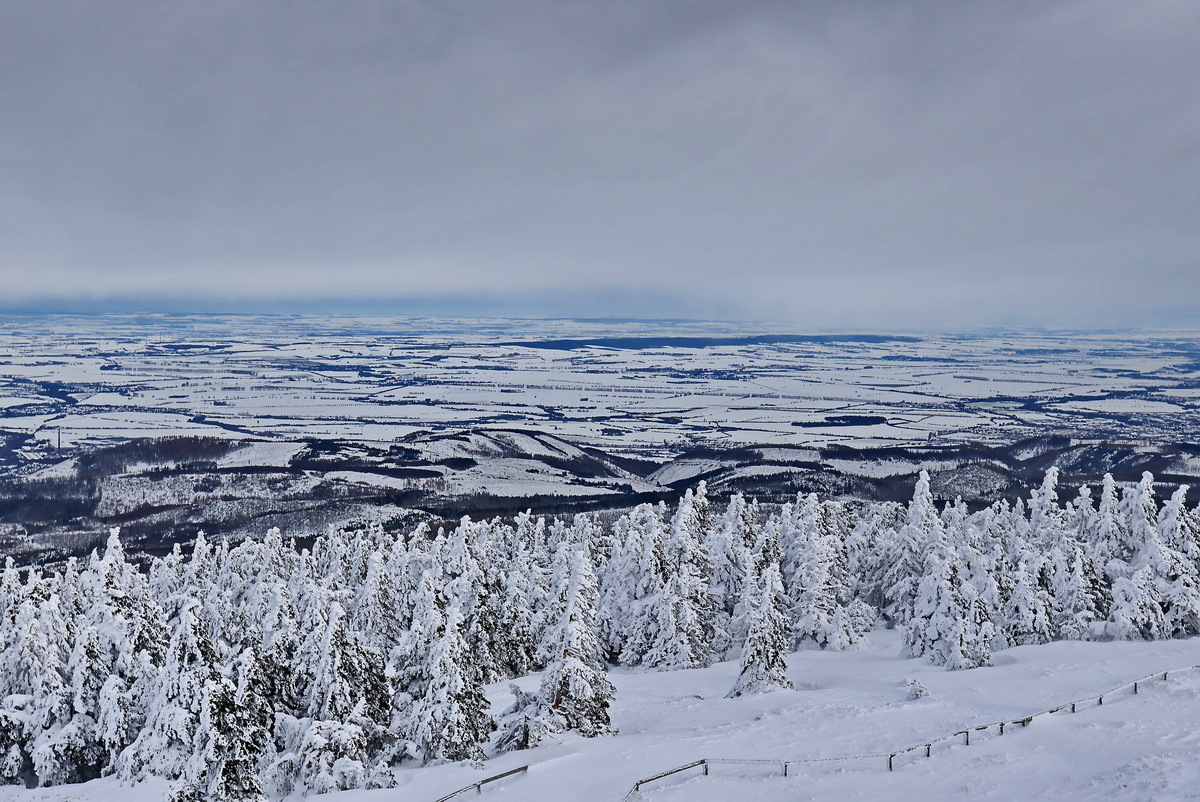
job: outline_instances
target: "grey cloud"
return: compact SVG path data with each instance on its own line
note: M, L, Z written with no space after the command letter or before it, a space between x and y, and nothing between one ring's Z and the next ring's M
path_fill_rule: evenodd
M540 299L537 312L558 306L620 314L660 298L664 313L766 314L813 326L994 323L1152 324L1187 319L1200 298L1200 105L1193 87L1200 84L1200 5L1162 0L1133 4L1086 0L1027 3L444 2L62 3L9 2L0 13L0 267L9 303L138 296L212 303L457 296Z

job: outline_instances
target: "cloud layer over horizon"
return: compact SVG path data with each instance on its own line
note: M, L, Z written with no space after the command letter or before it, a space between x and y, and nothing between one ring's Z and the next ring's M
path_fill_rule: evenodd
M1200 322L1200 3L1164 0L1133 4L1094 0L1006 3L517 1L511 2L243 2L75 4L53 0L16 0L0 8L0 307L51 306L84 302L205 307L463 299L529 313L760 316L808 326L1147 325Z

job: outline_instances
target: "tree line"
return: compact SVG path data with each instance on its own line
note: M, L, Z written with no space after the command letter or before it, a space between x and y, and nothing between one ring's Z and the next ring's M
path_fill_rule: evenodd
M484 758L572 730L590 737L611 733L609 669L673 671L740 657L742 668L729 696L790 687L784 654L800 648L850 649L878 625L903 627L906 652L954 670L986 665L998 649L1059 639L1149 639L1186 637L1200 632L1200 514L1185 505L1185 487L1160 504L1152 476L1121 488L1110 477L1063 504L1054 468L1027 500L971 512L960 501L938 506L923 473L908 504L831 500L809 495L769 508L739 494L718 505L701 484L673 505L643 503L606 523L595 513L548 519L523 513L511 519L462 520L452 530L392 532L374 522L331 530L302 550L273 529L261 540L210 543L201 533L187 558L179 549L139 567L127 559L115 529L103 552L51 569L6 567L0 575L0 781L55 786L113 774L134 782L152 775L171 779L174 800L253 799L393 784L397 767ZM494 717L483 686L541 671L538 690L513 689L513 704Z

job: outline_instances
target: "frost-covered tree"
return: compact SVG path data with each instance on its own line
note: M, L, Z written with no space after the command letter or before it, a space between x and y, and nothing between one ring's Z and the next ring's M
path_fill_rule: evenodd
M908 508L905 523L884 546L884 557L887 567L884 573L884 597L887 603L883 612L898 623L905 624L912 617L918 597L921 578L926 572L925 557L931 545L946 535L931 492L929 473L921 471L914 490L913 498Z
M1029 507L1029 528L1028 541L1037 548L1045 550L1062 546L1066 533L1066 515L1058 503L1058 494L1057 489L1060 473L1058 467L1052 467L1047 470L1041 487L1033 491Z
M1118 577L1112 585L1112 604L1105 630L1109 637L1119 640L1151 640L1164 637L1166 628L1160 587L1149 567L1136 568L1130 577Z
M875 616L863 600L854 600L854 610L847 609L853 598L850 587L844 529L836 524L843 510L830 504L807 505L812 512L805 516L807 523L783 529L791 537L785 537L783 549L790 573L788 595L793 649L810 644L833 650L843 650L859 641L874 622Z
M470 661L470 651L462 635L463 623L457 607L451 606L446 612L445 621L427 657L428 684L414 708L411 737L421 752L425 763L431 764L469 760L480 760L485 757L481 746L495 726L487 712L489 704L476 680L476 672Z
M576 730L588 738L610 732L609 706L615 692L598 659L600 647L595 631L597 584L584 545L571 549L569 574L564 579L559 594L563 599L559 621L549 630L541 651L548 655L538 694L532 695L516 690L517 703L506 714L504 727L499 741L501 750L532 747L549 735L567 730Z
M962 579L962 568L955 554L942 538L934 543L926 558L924 574L919 583L913 614L905 630L905 647L910 656L928 656L933 663L954 670L989 665L991 660L990 644L994 633L994 626L987 616L986 607L974 588Z
M1149 567L1158 579L1165 611L1164 629L1167 637L1186 637L1200 633L1200 568L1195 559L1200 549L1197 543L1195 524L1185 505L1188 488L1185 484L1178 489L1160 511L1156 535L1145 543L1139 560Z
M237 657L228 674L209 686L209 720L201 723L211 728L208 734L207 776L202 779L210 798L218 800L263 800L263 785L259 774L272 755L267 751L271 748L275 714L270 698L271 686L257 650L250 646Z
M647 622L653 629L646 634L649 645L640 662L643 666L660 670L674 670L700 666L706 662L703 654L698 654L704 647L699 644L703 637L703 627L683 590L685 581L676 574L671 574L660 591L649 601L645 609L653 612L653 619Z
M1100 619L1098 608L1099 602L1105 593L1100 586L1100 580L1091 561L1084 559L1082 548L1075 546L1060 578L1053 597L1053 629L1056 638L1070 640L1086 640L1093 636L1094 623Z
M665 526L658 507L644 503L619 519L613 526L619 537L618 547L610 560L601 584L601 599L598 620L599 637L608 658L629 666L638 665L652 645L658 630L659 609L651 603L660 599L667 579L663 553Z
M672 520L663 548L665 569L678 586L674 590L682 605L679 616L684 622L682 628L688 640L691 667L703 667L724 654L729 645L728 627L722 615L723 608L709 591L713 573L713 564L703 545L709 538L713 523L709 502L702 486L696 494L689 490L680 501Z
M202 617L202 605L194 599L183 600L171 627L172 633L164 664L152 689L152 696L147 706L149 715L137 738L119 757L118 768L125 779L135 781L151 775L194 782L199 755L204 745L198 739L202 719L210 714L208 686L219 680L215 648L209 640Z
M1006 601L1001 629L1007 642L1012 645L1042 644L1047 642L1053 637L1052 615L1052 599L1038 584L1035 578L1028 569L1025 560L1020 560L1012 570L1012 590Z
M302 709L308 717L318 720L346 720L354 710L373 721L385 721L390 706L391 692L380 661L372 659L347 626L345 610L337 601L329 601L323 621L311 629L298 655L304 678L304 692L301 698Z
M786 674L785 654L788 640L788 628L786 619L781 609L783 592L779 569L777 563L769 563L755 582L759 589L753 613L750 617L746 641L742 649L741 672L726 698L792 688L793 684Z

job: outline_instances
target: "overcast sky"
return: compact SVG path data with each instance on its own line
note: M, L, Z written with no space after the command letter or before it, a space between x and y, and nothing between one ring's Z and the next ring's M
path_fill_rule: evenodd
M192 0L7 0L0 4L0 307L139 306L146 308L295 308L364 302L534 314L770 317L804 328L969 326L978 324L1167 325L1200 323L1200 4L1194 0L1004 2L559 0L341 2Z

